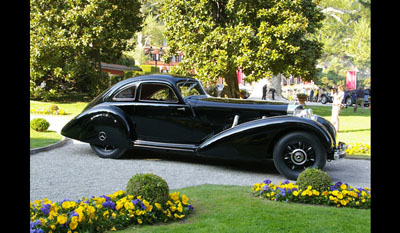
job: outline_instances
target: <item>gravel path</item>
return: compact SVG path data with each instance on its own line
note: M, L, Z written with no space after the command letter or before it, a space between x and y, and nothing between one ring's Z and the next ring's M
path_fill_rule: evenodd
M233 162L189 158L179 155L156 155L141 151L129 151L123 159L101 159L93 152L88 144L73 140L69 140L64 146L49 151L36 154L30 156L30 201L45 198L55 201L60 201L66 198L74 200L83 197L99 196L105 194L111 194L118 190L124 190L130 177L137 173L147 173L151 172L164 178L171 189L175 189L204 184L219 184L251 186L268 178L275 183L286 180L276 171L272 160L264 163L255 163ZM356 187L371 187L370 180L370 160L359 160L344 159L327 163L325 170L331 177L333 182L339 181L346 182Z

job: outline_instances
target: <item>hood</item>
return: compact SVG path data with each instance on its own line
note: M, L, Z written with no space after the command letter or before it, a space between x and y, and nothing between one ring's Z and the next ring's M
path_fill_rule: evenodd
M253 110L259 110L274 111L279 112L283 115L287 115L289 105L288 103L257 100L238 99L226 98L219 98L207 96L191 96L185 100L195 107L217 107L234 109Z

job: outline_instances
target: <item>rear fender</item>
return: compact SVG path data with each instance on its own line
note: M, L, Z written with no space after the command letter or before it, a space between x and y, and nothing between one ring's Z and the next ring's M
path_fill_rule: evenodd
M247 122L226 130L210 138L198 146L197 153L201 156L238 157L252 157L258 159L265 158L268 153L272 151L276 141L281 137L290 132L297 131L313 132L320 140L327 152L331 151L333 147L333 139L327 130L319 123L312 120L298 117L288 116L277 116Z
M129 121L122 110L114 106L100 104L82 113L65 125L61 132L61 135L74 139L96 145L104 145L128 148L131 144L133 135Z

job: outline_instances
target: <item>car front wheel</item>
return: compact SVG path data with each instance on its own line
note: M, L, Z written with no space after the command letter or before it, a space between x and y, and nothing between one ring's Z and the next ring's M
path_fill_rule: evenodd
M318 138L312 134L305 132L299 131L290 133L282 137L277 143L274 148L273 153L273 159L275 166L279 172L287 178L292 180L296 180L299 174L307 168L316 168L323 169L326 163L327 157L325 150L320 143Z
M125 153L127 149L125 148L120 148L112 146L96 145L90 144L90 145L93 150L99 157L104 158L109 158L116 159L122 157L124 153Z

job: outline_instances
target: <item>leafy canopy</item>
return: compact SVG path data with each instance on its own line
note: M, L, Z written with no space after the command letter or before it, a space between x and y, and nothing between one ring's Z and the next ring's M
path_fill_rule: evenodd
M170 48L169 55L170 59L178 50L184 52L185 58L174 71L178 73L184 73L195 70L202 81L214 81L220 77L224 78L228 85L230 97L238 97L238 88L236 76L236 71L240 66L250 82L281 73L301 77L306 80L314 79L316 72L316 61L321 55L322 44L311 36L321 27L321 21L324 17L317 5L318 1L306 0L270 0L266 1L248 0L164 0L161 10L161 16L166 25L165 35Z
M128 41L132 38L135 32L141 29L142 17L140 11L140 0L30 0L30 67L31 85L37 86L44 82L46 83L46 89L60 90L60 87L81 91L96 90L101 89L101 67L100 62L113 62L119 59L123 51L129 49Z

